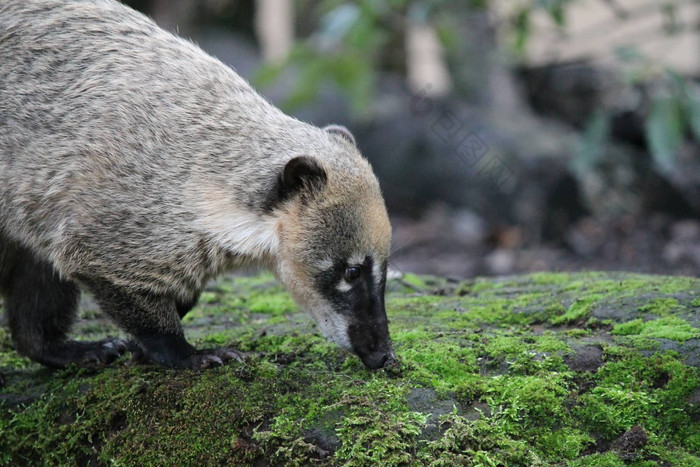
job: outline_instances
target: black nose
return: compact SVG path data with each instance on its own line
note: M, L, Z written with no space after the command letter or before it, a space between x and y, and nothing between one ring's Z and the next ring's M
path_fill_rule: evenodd
M377 351L367 355L362 359L365 366L369 369L373 370L382 368L390 364L394 359L394 355L392 351Z

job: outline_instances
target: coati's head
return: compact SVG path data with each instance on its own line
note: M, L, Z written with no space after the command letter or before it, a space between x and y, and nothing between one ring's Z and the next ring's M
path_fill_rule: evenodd
M278 231L279 242L277 273L296 301L314 317L324 335L346 349L354 351L368 368L374 369L383 367L394 358L386 317L384 298L387 264L390 248L391 228L378 183L367 161L357 153L352 135L342 127L326 127L332 145L339 145L339 150L356 152L347 161L330 164L325 160L311 156L299 156L288 161L278 179L276 195L280 201Z

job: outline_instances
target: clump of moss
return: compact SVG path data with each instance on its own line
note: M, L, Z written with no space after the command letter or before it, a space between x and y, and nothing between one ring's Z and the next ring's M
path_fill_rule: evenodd
M604 296L601 294L596 294L584 298L575 300L574 302L565 313L552 318L550 322L555 325L563 324L567 324L584 321L590 314L595 303Z
M651 338L663 338L683 342L691 339L700 337L700 330L694 327L682 318L672 316L646 321L642 319L637 319L627 322L616 324L612 329L611 334L624 336L635 335Z
M657 298L653 299L644 305L639 307L639 311L645 312L649 312L661 316L665 316L674 311L682 309L682 307L677 299L669 297L664 297L662 298Z
M543 461L527 441L508 435L497 422L484 419L472 421L456 414L442 417L442 425L445 430L443 436L439 439L428 443L425 450L418 456L426 465L437 466L448 466L461 465L470 466L491 465L514 466L533 466L544 465Z

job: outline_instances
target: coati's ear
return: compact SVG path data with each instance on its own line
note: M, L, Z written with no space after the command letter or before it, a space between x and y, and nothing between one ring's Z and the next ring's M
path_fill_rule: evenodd
M278 180L278 191L277 195L278 201L283 201L303 192L311 192L324 186L327 181L327 176L326 172L317 160L311 157L305 156L300 156L294 158L287 162Z
M350 142L354 145L356 145L356 141L354 137L350 131L346 128L344 126L332 124L325 127L324 126L324 130L332 134L337 135L345 139Z

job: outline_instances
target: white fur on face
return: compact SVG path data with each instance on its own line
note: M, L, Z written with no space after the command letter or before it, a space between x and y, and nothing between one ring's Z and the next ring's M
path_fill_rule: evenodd
M330 270L333 266L334 265L333 260L329 257L322 259L318 264L317 262L316 266L319 271L323 271Z
M352 266L355 265L360 265L364 264L366 254L360 253L354 253L348 260L348 265Z
M320 330L323 336L331 340L341 347L347 350L351 350L351 346L350 339L348 334L349 322L347 317L338 313L333 309L332 305L325 300L318 298L311 300L312 304L308 304L304 306L317 323Z
M375 260L373 263L373 272L372 270L375 286L378 288L380 285L382 278L382 273L381 264L379 264L379 262Z
M346 317L333 311L329 306L327 310L317 314L320 316L316 319L314 311L311 311L312 316L314 316L323 335L337 344L341 347L347 350L351 350L351 345L348 333L349 323Z
M295 274L294 269L290 264L284 261L279 261L276 272L279 278L285 285L296 303L313 317L324 337L331 340L346 350L352 349L348 332L349 322L347 317L336 312L328 301L321 297L319 293L315 291L311 285L299 275Z

